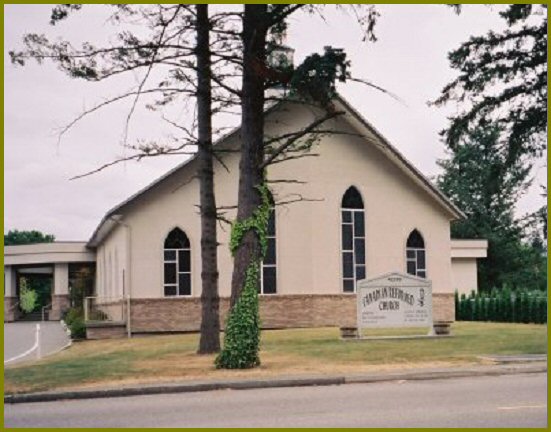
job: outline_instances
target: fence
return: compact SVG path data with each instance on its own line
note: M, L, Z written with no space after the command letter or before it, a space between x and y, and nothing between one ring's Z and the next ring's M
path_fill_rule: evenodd
M84 316L85 322L113 322L122 323L126 322L127 312L127 302L121 297L86 297L84 301Z
M543 324L547 322L547 292L523 290L512 291L508 289L498 290L494 289L489 293L479 293L471 292L468 297L464 293L459 297L458 292L455 293L455 315L457 321L480 321L526 323L534 323Z

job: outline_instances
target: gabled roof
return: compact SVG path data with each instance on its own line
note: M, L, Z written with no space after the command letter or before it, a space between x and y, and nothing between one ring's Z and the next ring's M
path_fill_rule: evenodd
M87 244L88 247L96 247L118 222L119 218L117 216L130 204L150 190L189 165L197 158L197 153L183 161L183 162L135 193L125 200L109 210L99 223L92 235ZM225 141L238 134L241 128L238 126L222 137L213 144L218 146L221 142Z
M381 150L396 164L434 198L449 212L453 220L466 218L465 214L441 191L425 176L398 150L346 100L342 96L338 95L335 99L344 106L342 107L358 121L360 125L376 137L382 145Z
M380 147L387 157L434 198L450 215L452 220L465 218L463 212L456 206L431 182L418 170L378 131L356 110L341 96L337 95L335 99L352 118L358 122L359 126L374 135L381 145ZM134 194L107 212L98 225L87 244L88 247L96 247L118 223L122 213L127 206L158 185L191 164L196 159L196 155L194 155ZM214 145L218 146L239 134L242 127L238 126L227 134L216 141ZM267 115L282 105L285 101L281 101L266 109L265 115Z

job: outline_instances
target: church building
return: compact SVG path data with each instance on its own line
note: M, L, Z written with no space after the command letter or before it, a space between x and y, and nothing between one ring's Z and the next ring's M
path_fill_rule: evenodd
M308 156L270 165L267 173L270 189L276 206L270 218L267 254L262 266L260 290L260 313L263 328L279 328L356 325L355 285L359 280L374 278L390 272L408 273L432 281L434 320L454 321L454 291L467 292L477 289L477 260L486 256L487 242L483 240L455 240L450 238L450 223L464 217L463 213L347 102L340 96L334 100L334 108L345 113L325 123L324 128L338 132L324 134ZM197 331L200 325L201 305L200 219L198 210L199 196L196 158L191 158L109 211L86 243L19 246L5 246L5 319L15 318L10 311L17 298L17 273L33 266L51 266L54 277L52 307L58 318L68 303L67 277L61 268L72 262L96 262L95 295L87 301L88 332L92 338L132 333ZM214 146L221 151L223 164L215 162L215 191L218 206L228 209L224 217L234 219L237 199L240 132L238 127ZM265 134L269 138L301 129L320 116L319 109L302 104L281 102L266 111ZM228 314L233 259L229 250L230 225L220 224L218 232L219 284L221 320Z

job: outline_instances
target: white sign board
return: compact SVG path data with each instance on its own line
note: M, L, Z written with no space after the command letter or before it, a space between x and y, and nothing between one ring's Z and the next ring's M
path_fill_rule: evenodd
M432 312L432 291L431 282L425 279L400 273L391 273L374 279L362 280L357 283L357 313L358 329L367 328L423 327L433 327Z

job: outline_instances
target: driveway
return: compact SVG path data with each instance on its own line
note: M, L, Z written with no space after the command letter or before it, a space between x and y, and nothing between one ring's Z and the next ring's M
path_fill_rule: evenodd
M26 322L4 323L4 363L8 360L13 359L27 352L27 354L8 363L10 365L21 362L36 359L39 352L42 357L58 351L69 343L70 339L58 320L50 322ZM40 325L40 345L35 347L36 341L37 325Z

